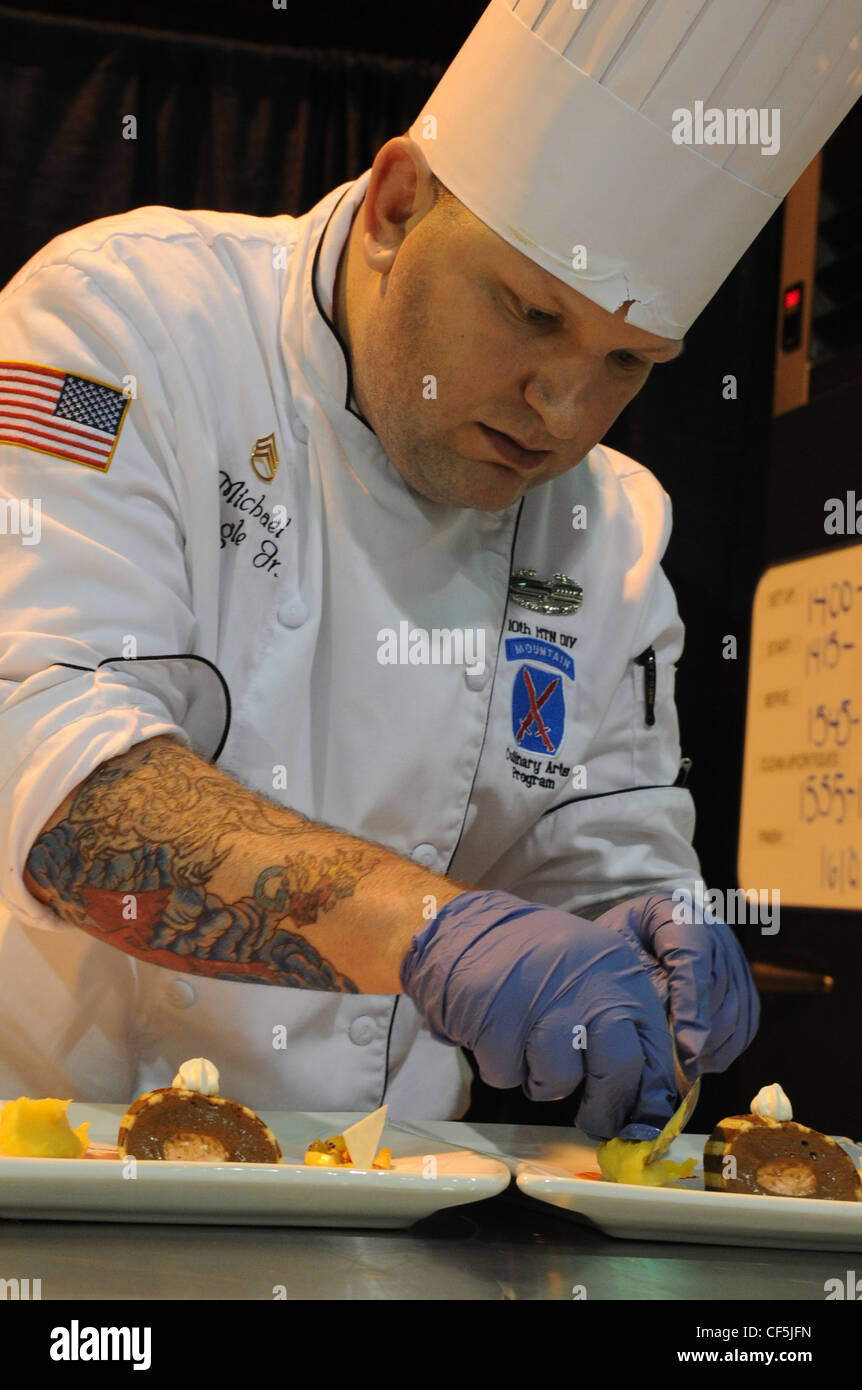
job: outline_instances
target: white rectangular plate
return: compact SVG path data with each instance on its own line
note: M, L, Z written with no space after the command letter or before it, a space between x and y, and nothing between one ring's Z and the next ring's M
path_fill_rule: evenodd
M340 1132L361 1117L360 1113L261 1112L281 1143L283 1164L207 1164L190 1162L140 1161L133 1167L117 1159L0 1158L0 1218L87 1221L404 1228L439 1210L495 1196L510 1184L510 1168L504 1163L437 1140L424 1141L386 1127L381 1144L393 1150L393 1169L386 1172L304 1166L303 1156L309 1141ZM67 1112L72 1128L89 1119L91 1141L115 1144L124 1106L71 1104Z
M606 1235L621 1239L844 1251L862 1251L862 1202L857 1202L736 1194L704 1190L702 1158L706 1135L684 1134L673 1143L666 1156L678 1162L694 1156L699 1162L693 1177L659 1189L575 1177L576 1173L597 1169L596 1147L579 1134L578 1141L569 1141L564 1156L558 1151L551 1162L521 1161L516 1170L517 1187L526 1195L587 1218ZM842 1137L841 1142L858 1166L862 1150Z

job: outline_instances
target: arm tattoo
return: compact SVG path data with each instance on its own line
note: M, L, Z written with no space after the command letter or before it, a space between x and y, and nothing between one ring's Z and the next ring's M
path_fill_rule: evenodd
M315 853L299 850L285 854L259 874L252 893L229 904L208 890L208 880L233 850L238 832L287 839L304 831L284 825L274 804L196 763L190 770L186 750L155 744L136 766L102 766L84 780L66 817L37 839L26 862L29 873L64 918L151 962L182 970L194 959L194 972L227 980L356 993L359 988L321 956L299 933L280 925L288 920L298 929L316 923L319 915L354 893L357 883L380 862L363 848Z

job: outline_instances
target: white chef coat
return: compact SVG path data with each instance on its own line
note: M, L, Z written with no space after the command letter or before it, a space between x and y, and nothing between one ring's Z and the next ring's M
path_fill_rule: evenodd
M677 779L680 755L673 675L684 637L673 593L660 564L671 530L670 499L647 468L599 445L572 470L498 513L440 506L408 488L366 424L352 408L348 362L330 321L337 261L369 179L368 171L297 219L147 207L94 222L52 240L0 294L0 357L103 383L130 398L107 470L22 445L14 428L0 426L3 494L41 501L41 542L6 535L0 594L0 1095L57 1095L117 1102L169 1081L186 1056L209 1055L222 1071L222 1091L258 1108L368 1110L387 1100L393 1115L458 1118L469 1104L469 1068L461 1050L435 1042L409 999L224 982L145 964L63 922L27 892L21 875L34 838L63 797L102 762L155 735L174 735L250 786L313 818L386 845L435 871L589 915L603 903L655 888L692 887L701 870L692 843L694 803ZM484 629L485 673L456 664L380 664L378 632ZM563 572L583 587L582 608L567 616L543 616L506 599L511 571ZM646 720L645 671L635 660L648 646L656 653L654 723ZM586 529L572 525L575 505L586 507ZM269 482L263 451L280 460ZM539 702L533 719L525 669Z

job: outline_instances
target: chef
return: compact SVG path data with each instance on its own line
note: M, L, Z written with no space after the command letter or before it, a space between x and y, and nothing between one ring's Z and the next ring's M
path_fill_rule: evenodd
M144 207L58 236L19 271L0 296L0 434L7 513L39 522L5 537L0 657L0 1092L119 1101L170 1081L184 1056L212 1056L228 1093L257 1108L370 1110L386 1100L394 1116L458 1118L469 1104L468 1047L487 1081L548 1100L579 1092L578 1122L596 1136L668 1118L675 1096L670 1021L685 1074L724 1069L754 1036L758 1005L741 949L725 924L678 921L674 891L695 892L694 808L681 773L673 675L684 633L661 562L671 529L670 500L646 468L598 442L653 369L670 372L685 332L858 94L859 4L836 0L696 4L494 0L407 134L388 141L367 171L297 219ZM709 140L702 106L779 111L760 144ZM699 128L674 114L701 101Z

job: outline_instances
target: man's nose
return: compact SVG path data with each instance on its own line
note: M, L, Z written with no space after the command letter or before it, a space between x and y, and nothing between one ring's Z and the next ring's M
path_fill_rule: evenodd
M524 399L540 416L548 432L559 440L573 439L583 428L587 415L598 399L598 389L601 364L580 357L576 363L571 360L546 363L530 375L524 389Z

